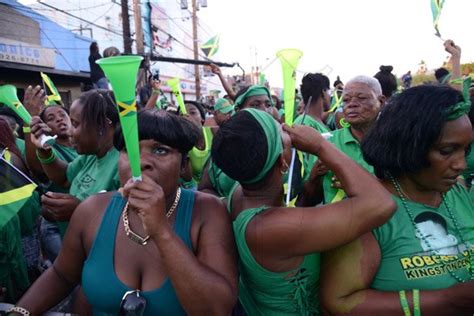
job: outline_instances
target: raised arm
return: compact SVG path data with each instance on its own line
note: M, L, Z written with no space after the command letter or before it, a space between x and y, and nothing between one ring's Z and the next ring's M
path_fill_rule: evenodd
M37 116L32 118L31 127L31 142L36 148L35 155L37 154L38 158L37 159L41 164L42 169L48 178L54 183L65 188L69 187L69 183L67 179L66 173L68 164L56 157L52 149L50 148L45 149L40 146L39 137L43 134L47 134L50 130L48 126Z
M298 199L296 205L300 207L305 207L314 206L322 202L324 198L323 182L324 176L328 170L326 166L319 160L318 160L314 165L307 180L303 183L303 191L299 194Z
M334 315L371 315L404 316L400 301L399 292L381 291L369 288L379 267L381 256L380 249L377 242L372 233L368 233L357 240L347 245L324 254L320 282L320 296L322 305L327 314ZM442 290L420 291L420 309L423 315L443 316L456 315L471 315L474 311L474 283L473 281ZM413 312L413 302L412 291L406 290L407 301Z
M145 106L145 109L148 110L155 108L156 106L157 101L160 95L161 90L160 89L160 81L158 80L153 80L152 83L152 93Z
M351 159L338 150L311 127L303 126L287 127L283 127L290 135L294 146L298 149L318 156L325 165L334 172L342 184L348 198L340 202L319 207L299 208L273 208L274 212L267 212L262 219L248 227L254 227L254 239L258 244L260 251L265 251L269 254L294 257L316 252L321 252L347 243L387 221L393 213L396 206L390 195L375 177L371 175Z
M31 116L39 116L42 106L46 97L44 92L39 85L34 88L32 86L28 86L28 87L25 91L23 103L27 110ZM30 169L35 176L41 179L45 177L45 175L41 164L37 158L36 153L36 146L31 142L30 132L25 132L25 143L26 161ZM29 127L25 127L28 129Z
M447 82L454 80L462 78L461 67L460 58L461 60L461 48L455 44L453 40L446 40L444 43L444 47L447 52L451 55L450 60L450 61L452 65L452 71L450 80ZM453 88L462 91L464 85L457 83L454 84L450 84Z
M233 90L231 86L226 80L223 75L220 69L217 65L213 64L211 64L210 67L211 67L211 71L218 76L224 89L229 96L232 100L235 100L236 93Z

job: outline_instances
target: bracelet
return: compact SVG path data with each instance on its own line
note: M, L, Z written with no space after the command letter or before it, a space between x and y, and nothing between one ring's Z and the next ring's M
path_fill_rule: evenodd
M23 129L23 133L30 133L31 132L30 127L31 126L23 126L22 131Z
M413 297L413 302L414 316L421 316L420 301L420 297L419 290L417 289L413 289L412 293Z
M13 312L21 314L23 316L29 316L31 315L29 311L24 308L18 306L14 306L7 310L6 312L7 316L9 313L13 313Z
M43 164L48 165L46 164L51 164L55 161L56 157L55 153L51 149L51 154L48 158L44 158L40 157L38 150L36 150L36 155L40 163Z
M159 95L161 94L161 90L159 89L153 89L152 92L152 94Z
M405 291L403 290L401 291L399 291L399 295L400 301L402 308L402 310L405 316L411 316L411 311L407 300Z

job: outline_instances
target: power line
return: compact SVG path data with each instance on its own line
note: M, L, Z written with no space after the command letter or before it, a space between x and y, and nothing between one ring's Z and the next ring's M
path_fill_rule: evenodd
M8 22L17 25L19 25L27 27L31 29L37 29L33 26L28 24L17 22L19 21L13 20L9 20L2 16L1 18L0 16L0 21ZM60 30L56 29L46 28L42 27L42 29L47 31L49 32L62 33L66 32L64 30ZM33 36L21 35L22 37L26 37L37 38Z
M34 19L51 23L57 23L52 20L52 18L44 17L46 16L41 15L34 11L37 8L33 9L12 5L12 7L16 10L22 11L29 14L33 14L35 16ZM52 11L56 11L70 16L79 20L84 21L89 25L93 25L104 30L120 35L118 31L101 26L94 23L71 14L65 11L48 5L43 3L39 2L41 4L46 5L55 9L50 10ZM49 28L43 27L44 30L48 30L48 32L57 32L61 33L64 31ZM62 22L73 28L80 28L80 26L70 24L66 22ZM16 15L24 17L24 14L18 12L14 12ZM3 19L6 21L18 24L16 21L7 20ZM31 25L22 24L29 27Z
M209 37L213 37L212 36L205 28L203 28L200 24L201 19L198 19L198 27L202 28L200 29L203 30ZM192 17L192 11L188 9L185 9L187 12L191 14ZM175 1L180 5L180 0ZM206 24L208 28L210 28L204 21L203 24Z
M49 18L48 18L36 12L32 9L27 8L13 5L7 5L10 7L14 8L13 12L10 12L18 16L25 17L30 17L27 15L23 14L19 12L15 12L15 10L22 11L27 14L36 16L33 19L50 23L56 23ZM18 21L14 21L15 24Z
M70 64L67 59L55 45L54 43L47 35L42 29L41 31L44 35L50 42L53 47L55 47L56 52L61 56L66 63L71 69L72 71L76 71L75 70Z
M112 33L118 35L123 36L123 33L113 30L84 19L82 18L69 13L69 12L63 10L50 5L42 2L38 0L38 3L56 10L57 11L65 14L84 22L94 26L98 28Z

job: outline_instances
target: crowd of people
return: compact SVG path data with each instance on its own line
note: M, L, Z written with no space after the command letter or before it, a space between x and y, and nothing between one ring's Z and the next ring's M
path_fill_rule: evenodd
M210 66L220 79L228 96L217 100L211 111L198 101L185 101L186 115L159 102L159 82L150 76L152 92L147 94L137 115L142 181L132 181L131 169L114 97L100 68L94 70L94 89L85 92L67 108L60 105L44 106L45 95L41 87L28 87L23 102L33 119L27 127L12 113L2 108L0 114L0 152L7 161L40 184L15 217L0 229L0 282L2 302L9 303L8 315L39 315L51 311L88 315L412 315L472 315L474 311L474 208L471 184L474 174L474 155L470 150L473 134L470 80L462 77L460 69L461 49L448 39L443 46L451 54L452 71L437 70L435 82L409 87L398 83L391 66L382 66L375 76L359 75L343 83L338 76L332 87L328 77L320 73L305 74L300 85L301 102L294 102L295 120L291 126L284 123L283 103L264 86L253 85L234 92L216 65ZM57 135L54 146L40 143L40 135ZM100 57L97 46L91 47L91 63Z

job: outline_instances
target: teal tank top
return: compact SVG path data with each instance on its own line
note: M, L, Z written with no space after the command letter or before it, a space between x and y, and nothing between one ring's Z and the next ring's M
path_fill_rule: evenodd
M86 298L93 308L93 316L99 316L118 315L122 298L127 291L134 290L128 287L119 280L115 272L113 260L114 255L116 231L126 202L118 192L113 197L106 210L100 226L82 271L82 285ZM145 316L164 315L186 315L172 285L171 281L168 277L159 288L141 293L146 300ZM194 204L194 192L182 189L181 198L178 205L176 219L173 229L182 240L188 248L192 250L192 243L190 235L193 208Z

